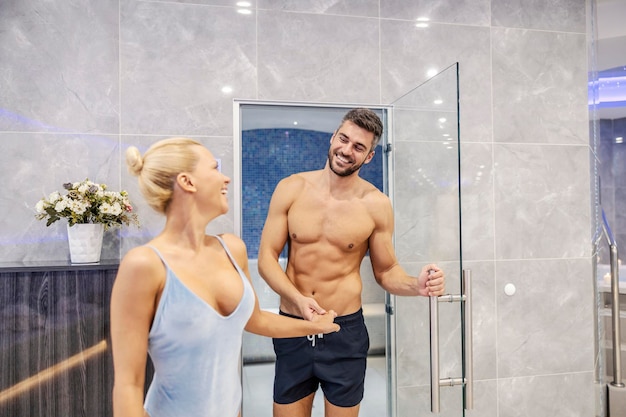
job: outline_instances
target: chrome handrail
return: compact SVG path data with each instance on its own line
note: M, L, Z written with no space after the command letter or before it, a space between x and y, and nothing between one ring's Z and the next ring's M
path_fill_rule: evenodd
M436 413L440 413L440 386L447 386L464 385L464 407L467 411L473 409L473 361L472 314L471 291L471 270L462 270L461 295L453 295L431 296L429 300L430 334L431 408L431 412ZM459 378L447 378L441 379L439 369L439 321L438 304L441 302L462 302L462 317L464 328L463 363L463 376Z
M465 389L465 410L473 410L473 388L474 384L473 371L473 328L472 309L473 303L471 293L472 295L471 282L471 270L463 270L462 293L465 296L463 312L464 328L465 332L464 347L464 377L466 381L464 389Z
M611 319L612 325L613 370L613 380L610 384L617 387L624 387L621 374L621 341L619 291L619 264L618 249L613 234L606 218L604 210L602 208L602 217L603 223L602 228L610 250L611 297L612 301L612 315Z
M437 296L429 296L430 338L430 375L431 379L430 383L431 393L431 412L435 413L439 413L440 409L440 381L439 372L440 368L439 363L439 332L438 303L439 301Z

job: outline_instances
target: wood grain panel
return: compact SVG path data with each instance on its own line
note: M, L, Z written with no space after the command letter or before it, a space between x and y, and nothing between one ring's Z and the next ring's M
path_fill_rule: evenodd
M109 337L109 307L111 291L117 268L105 268L101 270L73 270L69 266L67 271L0 272L0 416L21 417L78 416L112 416L111 397L113 374Z

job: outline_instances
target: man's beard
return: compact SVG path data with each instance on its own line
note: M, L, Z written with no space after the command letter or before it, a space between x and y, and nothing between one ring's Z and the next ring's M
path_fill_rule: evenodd
M332 161L334 154L333 156L332 150L329 150L328 155L329 166L332 172L339 176L344 177L350 176L356 172L363 166L364 162L358 165L354 166L352 166L343 170L339 170L334 167L333 165L333 161Z

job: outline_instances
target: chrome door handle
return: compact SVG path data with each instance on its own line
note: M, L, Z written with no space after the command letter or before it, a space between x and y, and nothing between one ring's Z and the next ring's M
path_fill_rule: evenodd
M473 361L472 318L471 287L471 270L462 270L461 295L451 295L433 296L429 297L430 335L430 365L431 387L431 412L436 413L440 413L440 386L447 386L464 385L464 408L468 410L473 409ZM457 301L462 303L462 320L465 334L464 340L463 359L462 357L464 372L462 377L441 379L439 369L439 323L438 304L441 302L455 302Z

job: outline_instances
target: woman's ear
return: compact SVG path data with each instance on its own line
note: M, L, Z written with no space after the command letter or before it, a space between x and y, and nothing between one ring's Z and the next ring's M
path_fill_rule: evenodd
M179 173L176 178L176 182L181 189L185 191L195 191L195 186L192 177L187 173Z

